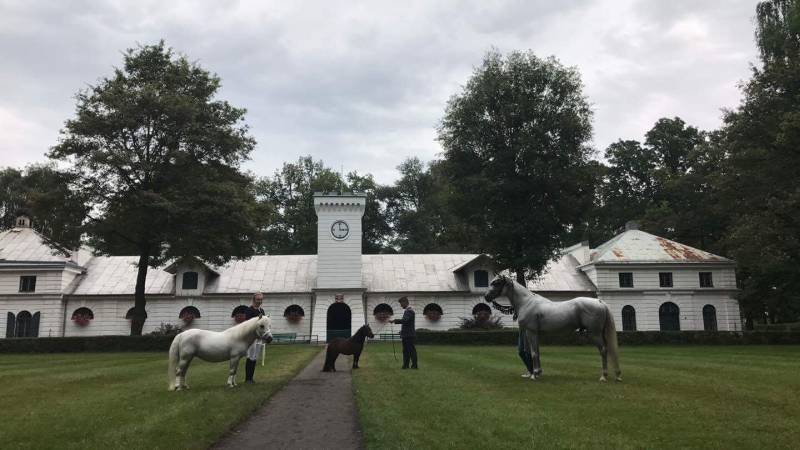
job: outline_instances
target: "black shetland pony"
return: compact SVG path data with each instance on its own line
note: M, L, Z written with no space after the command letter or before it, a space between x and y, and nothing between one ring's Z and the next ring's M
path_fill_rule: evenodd
M327 346L326 360L323 368L323 372L335 372L335 362L339 354L350 355L354 355L352 369L357 369L360 356L363 349L365 337L374 338L374 335L369 325L364 325L351 337L347 339L341 337L332 339Z

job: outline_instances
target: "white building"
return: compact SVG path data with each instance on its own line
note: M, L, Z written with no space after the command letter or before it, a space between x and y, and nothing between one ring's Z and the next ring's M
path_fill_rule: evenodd
M354 332L362 323L370 323L375 332L392 330L378 319L401 312L397 300L405 295L418 313L416 327L439 331L458 327L460 320L488 307L482 298L492 274L491 261L487 255L462 254L362 255L361 222L366 200L363 195L315 195L315 207L318 217L318 255L264 255L214 268L192 259L177 261L165 267L148 270L145 334L165 323L182 324L180 317L192 316L191 327L222 330L235 324L237 309L249 304L253 292L265 293L264 309L272 316L275 332L317 336L319 340ZM610 304L620 329L741 330L733 261L631 228L595 249L581 243L564 250L562 257L551 262L544 277L528 284L530 289L553 300L562 300L578 296L594 296ZM0 337L39 336L129 335L128 313L133 308L137 256L94 256L86 249L72 252L52 246L30 227L29 219L21 216L15 228L0 233L0 318ZM514 326L510 316L502 317L505 325Z

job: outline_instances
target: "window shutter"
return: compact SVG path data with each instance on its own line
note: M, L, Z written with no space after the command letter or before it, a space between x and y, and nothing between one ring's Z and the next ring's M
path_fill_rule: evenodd
M11 338L15 337L15 332L16 318L14 314L8 311L7 318L6 338Z
M30 337L38 337L39 333L40 316L40 312L36 312L33 316L32 320L31 325L30 331L28 335Z

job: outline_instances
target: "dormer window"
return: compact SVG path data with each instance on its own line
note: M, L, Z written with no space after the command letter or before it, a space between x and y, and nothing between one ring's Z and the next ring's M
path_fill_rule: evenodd
M185 272L183 274L182 285L182 289L186 290L190 290L197 289L198 285L198 272Z
M489 281L488 272L485 270L475 270L474 273L474 283L475 287L489 287Z

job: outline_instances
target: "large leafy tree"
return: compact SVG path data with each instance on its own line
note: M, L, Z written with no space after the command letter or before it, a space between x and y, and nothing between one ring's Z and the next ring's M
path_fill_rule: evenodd
M367 194L367 204L362 222L363 228L363 252L368 253L378 253L384 250L389 229L378 197L381 188L370 175L360 175L355 172L349 173L345 179L338 173L324 165L323 161L316 161L310 156L299 158L297 162L287 163L271 177L262 178L258 183L258 195L262 204L273 211L273 216L265 231L265 237L261 251L273 254L315 254L317 250L317 216L314 208L313 197L315 192L332 192L355 191Z
M771 0L758 3L756 10L756 40L760 53L761 67L754 67L752 77L743 87L744 97L739 107L726 115L723 131L725 148L729 155L724 170L725 207L731 212L731 228L728 244L740 266L740 279L743 288L742 309L749 321L760 317L765 310L773 320L796 320L800 313L800 210L800 186L797 175L800 171L800 54L800 2L793 0Z
M86 230L95 249L102 254L138 254L138 266L131 334L140 335L145 321L145 286L148 267L156 267L171 259L193 256L212 264L223 264L233 257L247 257L253 254L260 236L258 208L251 179L237 169L256 144L243 121L245 111L216 98L221 79L181 56L177 56L163 42L128 50L124 55L124 66L78 95L75 117L67 121L58 144L51 149L50 157L70 162L81 193L89 199L92 207Z
M464 238L465 231L458 219L450 210L451 206L449 202L450 185L446 177L442 172L442 163L438 160L425 165L417 158L409 158L399 165L400 178L391 186L384 189L383 198L386 204L387 218L392 227L393 235L392 246L402 253L441 253L470 251L469 241Z
M77 248L80 244L81 228L82 222L88 210L85 197L72 189L75 179L74 174L59 170L52 164L39 164L29 166L22 170L7 168L0 170L0 230L12 227L16 216L20 214L27 214L32 218L32 227L55 243L68 248Z
M514 270L519 280L540 274L548 261L563 247L565 236L578 224L593 199L593 171L590 167L591 110L582 90L582 84L577 70L562 66L555 58L541 59L531 53L512 52L507 57L491 50L461 92L450 99L439 130L439 139L443 145L445 170L452 185L453 212L474 229L470 244L475 250L492 253L500 266Z

